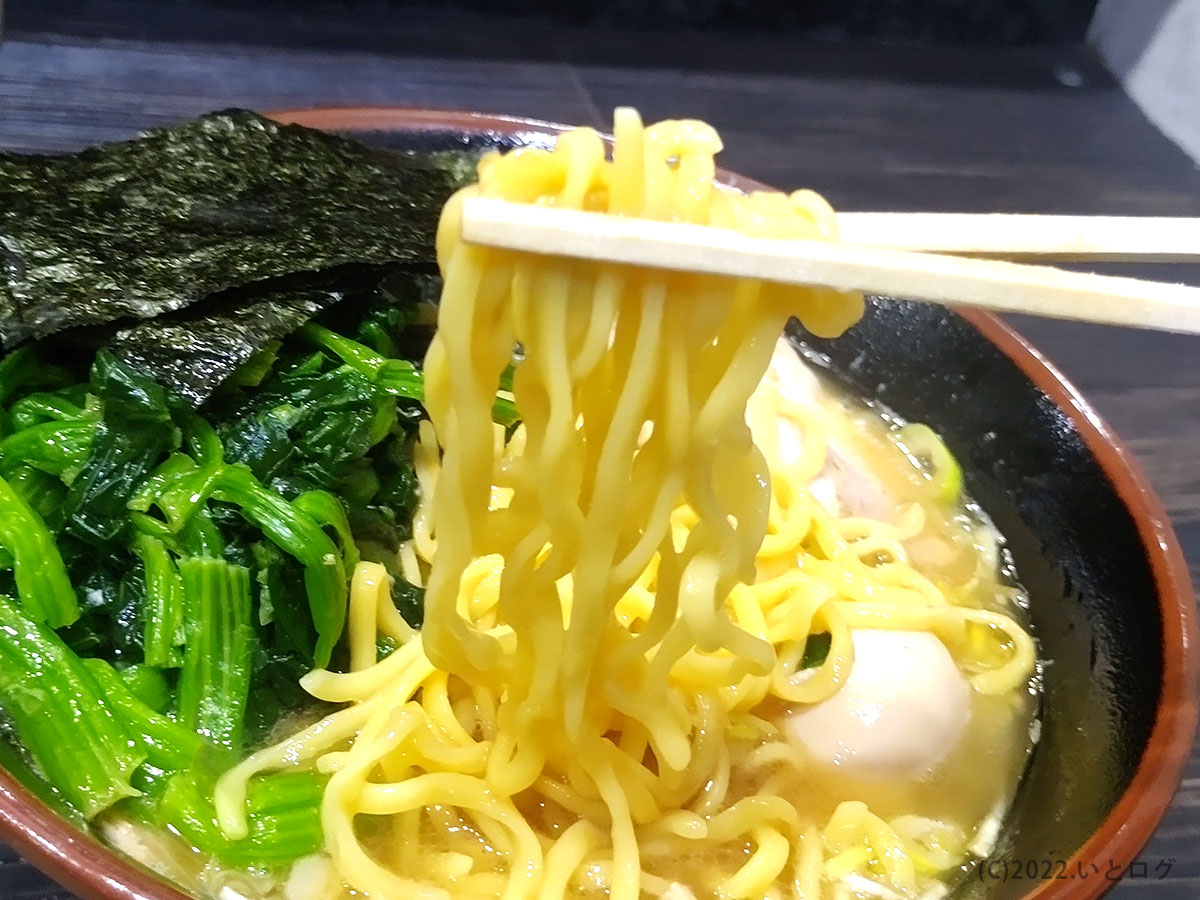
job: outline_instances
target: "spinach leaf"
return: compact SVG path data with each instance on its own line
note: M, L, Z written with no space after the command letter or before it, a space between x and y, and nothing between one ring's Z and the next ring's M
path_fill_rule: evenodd
M388 434L396 419L396 404L392 397L364 376L348 367L341 366L317 373L288 374L273 380L252 395L219 427L229 461L244 462L259 479L268 483L329 489L335 487L351 462L362 457Z
M174 424L164 389L150 377L137 371L106 350L100 350L93 365L92 386L103 405L103 413L88 458L70 486L65 506L68 533L90 543L110 542L127 535L129 528L128 506L138 489L154 467L165 455L179 445L179 434Z

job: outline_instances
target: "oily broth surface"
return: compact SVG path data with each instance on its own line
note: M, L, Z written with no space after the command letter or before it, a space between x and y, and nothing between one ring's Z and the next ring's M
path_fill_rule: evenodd
M963 876L994 845L1001 820L1012 802L1036 744L1040 703L1039 678L1036 673L1021 690L990 696L973 689L970 694L970 718L961 739L940 764L920 778L869 778L811 758L804 767L783 764L732 774L729 797L751 796L769 783L772 792L790 801L818 826L829 820L840 802L860 800L884 820L913 815L956 824L968 834L968 845L957 865L926 879L922 889L935 891ZM912 503L922 507L926 527L908 543L914 566L933 581L975 579L975 587L961 596L969 605L1010 615L1029 631L1028 596L1020 583L1003 538L984 511L966 494L951 505L931 501L925 466L906 451L898 436L906 421L876 403L859 400L832 386L823 376L816 400L832 414L833 438L869 469L893 503L893 514ZM755 848L747 842L723 847L707 858L685 857L649 873L683 885L702 900L716 895L696 878L706 868L726 871L749 858ZM779 701L768 701L758 708L762 717L784 722L793 712ZM847 896L869 896L847 884Z
M958 744L936 768L920 779L874 779L858 777L827 766L812 770L779 770L781 791L801 803L811 803L814 817L826 819L841 800L861 800L884 819L911 814L963 825L969 835L968 852L960 865L938 876L945 883L969 871L995 844L1002 819L1011 805L1037 744L1041 706L1041 658L1024 688L996 696L971 690L969 723ZM1014 617L1026 631L1031 631L1028 597L1002 535L984 510L964 491L958 502L948 506L930 501L924 462L911 456L897 438L906 421L877 402L861 400L833 386L817 366L810 365L821 385L820 400L840 424L837 433L854 447L900 507L918 503L925 513L925 529L908 543L913 565L936 584L941 578L960 582L972 570L978 583L963 598L967 604Z
M970 691L968 724L960 740L941 763L921 777L867 778L811 758L802 766L781 764L745 771L733 770L728 802L756 794L769 784L769 792L792 802L818 828L829 820L839 804L850 799L865 802L873 813L888 821L899 816L916 816L956 824L967 834L968 845L945 871L923 877L922 891L958 877L994 843L999 822L1011 802L1033 749L1038 698L1036 676L1020 689L1000 696ZM949 505L930 498L928 479L921 466L896 439L904 420L876 406L839 393L823 384L817 400L831 413L833 436L858 464L864 464L890 499L893 517L914 504L922 509L925 526L909 543L915 567L934 582L970 583L972 588L956 593L957 601L1013 616L1028 629L1027 598L1016 577L1000 536L984 512L966 496ZM702 852L644 859L644 870L658 888L675 882L700 900L716 897L717 873L737 869L754 851L752 843L736 841ZM532 797L516 805L541 833L558 834L575 818L552 802ZM452 816L459 834L469 834L485 848L489 843L469 818L448 810L431 810L430 819ZM372 843L381 863L400 852L397 834L378 834ZM780 701L767 701L756 710L764 718L784 722L793 712ZM575 887L581 897L599 898L608 892L585 872ZM430 828L426 839L445 831Z
M1000 818L1010 804L1033 747L1038 699L1035 676L1023 690L991 697L971 690L969 723L959 743L934 770L919 778L874 778L859 776L811 758L803 766L780 764L731 773L730 800L754 794L769 783L772 792L792 802L817 828L826 823L840 802L859 799L884 820L907 814L955 823L969 834L969 851L948 871L924 877L923 889L954 878L990 848ZM924 529L906 544L915 567L931 580L973 581L974 586L966 595L968 604L1014 616L1028 629L1027 600L1003 548L1003 540L982 510L967 498L950 505L930 500L928 477L895 439L903 421L885 410L840 393L823 381L816 399L830 414L831 434L857 465L869 472L890 502L892 515L915 504L924 512ZM192 850L179 838L123 823L124 837L106 836L121 849L198 895L230 900L240 897L288 900L330 900L358 895L342 885L323 856L301 861L290 878L227 870ZM731 842L709 852L648 860L644 870L658 887L677 883L700 900L715 896L716 873L738 867L754 850L748 842ZM363 821L360 833L375 857L384 866L404 855L405 836L385 822ZM547 833L556 833L574 821L571 815L547 800L515 798L523 814ZM422 818L427 822L442 821L443 829L429 828L426 838L445 833L444 823L451 820L458 834L489 848L488 839L470 818L450 809L432 808ZM758 715L784 723L792 711L778 701L761 704ZM587 874L577 886L580 896L600 898L607 891L587 885ZM498 874L503 872L501 855L495 853Z

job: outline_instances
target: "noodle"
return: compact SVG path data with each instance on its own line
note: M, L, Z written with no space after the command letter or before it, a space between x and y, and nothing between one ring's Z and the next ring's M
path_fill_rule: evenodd
M303 684L316 697L350 705L305 732L252 756L223 777L215 797L221 825L230 836L244 835L246 782L260 771L307 764L332 773L322 809L330 859L345 884L374 896L561 898L568 889L604 889L616 900L666 891L683 858L695 880L729 898L783 896L817 900L824 884L855 873L902 893L968 841L950 824L909 817L889 824L858 801L841 803L826 822L771 789L772 772L804 764L762 705L815 703L835 693L854 665L854 628L929 630L941 637L981 693L1019 689L1033 669L1033 641L1011 617L960 604L910 565L903 543L925 527L919 507L890 523L830 513L808 488L825 464L829 434L817 410L781 397L751 400L790 314L816 334L839 334L862 314L862 297L729 279L627 269L505 252L460 243L457 217L465 195L730 227L753 235L837 239L832 210L814 193L741 195L713 186L717 134L701 123L681 120L645 128L632 110L618 110L612 161L595 131L569 131L552 151L530 149L481 161L478 184L449 201L438 232L438 254L445 281L437 333L426 357L427 410L415 456L423 500L400 560L404 573L427 587L424 629L408 630L388 600L384 570L363 562L353 577L349 618L350 672L311 672ZM513 394L523 422L509 439L491 421L492 398L519 342ZM805 435L801 458L786 463L773 430L747 425L785 420ZM826 659L800 677L801 661L813 633L830 635ZM389 840L368 842L354 822L361 815L393 821ZM377 661L377 631L400 646Z

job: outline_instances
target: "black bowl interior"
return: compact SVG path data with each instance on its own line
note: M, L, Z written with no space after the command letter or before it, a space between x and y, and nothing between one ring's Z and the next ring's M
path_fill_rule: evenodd
M1083 845L1102 823L1131 781L1149 739L1161 690L1163 623L1152 569L1133 517L1068 415L1011 359L963 317L935 305L874 298L863 321L837 340L817 340L797 330L795 337L821 356L831 376L853 395L876 400L907 419L927 423L938 432L962 464L968 489L1006 537L1020 578L1030 593L1033 625L1045 665L1041 738L991 858L1037 865L1034 878L966 878L956 888L955 897L1003 900L1027 893ZM419 132L358 132L352 136L388 148L408 151L481 150L547 142L537 131L502 134L432 130Z
M1030 592L1032 621L1044 666L1041 736L992 858L1020 864L1028 878L970 878L960 885L956 897L999 899L1024 895L1041 879L1054 876L1102 823L1132 779L1150 735L1161 691L1163 622L1151 566L1133 517L1070 418L1006 355L960 315L929 304L877 298L862 322L834 342L805 338L807 344L827 357L831 373L854 394L875 399L907 418L933 426L962 464L967 488L1006 536L1019 576Z

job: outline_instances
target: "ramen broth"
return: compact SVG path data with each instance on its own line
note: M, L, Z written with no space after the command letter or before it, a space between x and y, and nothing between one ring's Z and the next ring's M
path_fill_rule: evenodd
M826 822L845 801L860 801L883 820L903 819L944 865L917 874L922 896L936 896L990 849L1032 751L1037 731L1038 692L1036 675L1020 691L989 695L968 688L963 727L938 761L921 771L879 772L879 760L865 767L825 745L812 747L792 736L807 711L769 697L755 712L778 728L772 740L730 741L731 755L754 763L731 768L728 798L764 793L785 798L815 824ZM879 407L845 395L799 360L792 348L782 342L763 390L774 380L823 410L829 426L829 462L809 488L831 511L867 515L892 523L907 519L910 536L902 542L911 562L930 580L967 584L970 604L1012 616L1028 628L1027 601L999 535L985 513L964 494L947 503L937 482L957 475L931 471L932 463L902 419ZM100 824L102 834L117 847L192 892L218 899L319 900L355 896L339 882L327 857L301 859L286 878L225 869L179 839L110 817ZM736 840L703 857L681 855L645 868L642 895L704 900L718 896L700 873L712 864L724 869L753 854L753 842ZM490 838L475 819L447 808L435 807L423 812L425 850L437 849L438 835L454 834L490 849ZM391 825L364 819L359 836L383 865L406 856L412 838ZM562 833L578 816L533 792L515 800L521 813L547 833ZM851 875L826 885L843 897L879 897L879 888ZM601 898L605 872L584 870L572 885L575 895ZM935 823L952 823L968 837L964 846L949 845ZM861 720L873 715L869 702L846 713ZM894 682L911 676L904 664L888 673ZM887 735L890 741L920 741L920 735ZM946 688L935 680L920 687L935 693ZM832 746L845 748L834 733ZM837 695L821 704L839 703Z

